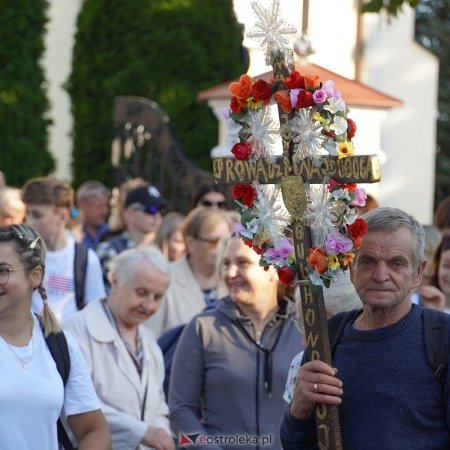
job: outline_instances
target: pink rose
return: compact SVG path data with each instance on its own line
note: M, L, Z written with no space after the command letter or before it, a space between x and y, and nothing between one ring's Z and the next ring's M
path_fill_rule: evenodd
M354 195L354 199L351 201L351 205L357 206L361 206L361 207L365 205L367 197L367 195L364 189L362 188L357 188L353 190Z

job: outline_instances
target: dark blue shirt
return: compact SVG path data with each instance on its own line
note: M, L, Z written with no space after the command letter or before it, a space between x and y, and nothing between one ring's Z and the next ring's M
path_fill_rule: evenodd
M103 224L97 229L94 237L91 236L88 232L85 225L83 225L83 236L82 243L88 248L95 250L96 245L98 244L103 236L110 231L109 227L106 223L104 224Z
M445 388L433 378L434 372L427 362L422 333L421 307L413 306L410 312L397 323L377 330L361 331L347 325L333 358L333 365L338 368L338 376L343 382L343 396L339 411L343 448L347 450L446 450L450 449L450 396L449 392L450 382L448 373ZM317 448L314 417L303 421L295 419L287 410L281 426L281 436L284 450Z

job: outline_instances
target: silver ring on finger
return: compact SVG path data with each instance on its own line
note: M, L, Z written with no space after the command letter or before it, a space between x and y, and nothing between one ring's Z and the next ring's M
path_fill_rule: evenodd
M318 391L318 386L315 382L313 385L313 389L315 393L316 392Z

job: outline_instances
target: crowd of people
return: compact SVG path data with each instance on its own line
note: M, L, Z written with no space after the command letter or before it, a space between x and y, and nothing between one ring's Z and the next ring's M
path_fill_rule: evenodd
M315 449L319 447L313 413L318 403L338 405L344 449L450 449L450 389L447 359L438 379L429 363L423 310L437 310L446 355L450 330L450 216L450 199L437 207L434 226L424 227L404 211L377 205L374 199L369 211L359 210L369 226L349 272L325 291L325 305L330 324L353 312L335 348L332 367L321 361L310 361L303 332L298 288L282 284L274 267L261 267L258 254L233 233L239 218L222 189L214 184L202 186L192 196L191 209L185 214L175 211L156 188L143 179L131 179L112 192L97 180L85 181L75 192L70 185L52 176L30 179L21 187L0 187L0 410L0 449L61 449L130 450L141 449L172 450L178 447L217 449Z

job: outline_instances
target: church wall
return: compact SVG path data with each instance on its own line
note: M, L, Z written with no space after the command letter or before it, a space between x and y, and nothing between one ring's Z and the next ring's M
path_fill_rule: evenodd
M381 148L387 159L382 171L382 183L379 200L382 205L398 207L407 211L423 223L429 225L432 221L434 194L435 159L438 67L437 58L417 44L412 39L414 27L414 14L410 8L406 8L403 14L389 23L379 17L369 16L365 17L366 43L363 67L363 81L369 85L402 100L405 106L391 109L381 128Z

